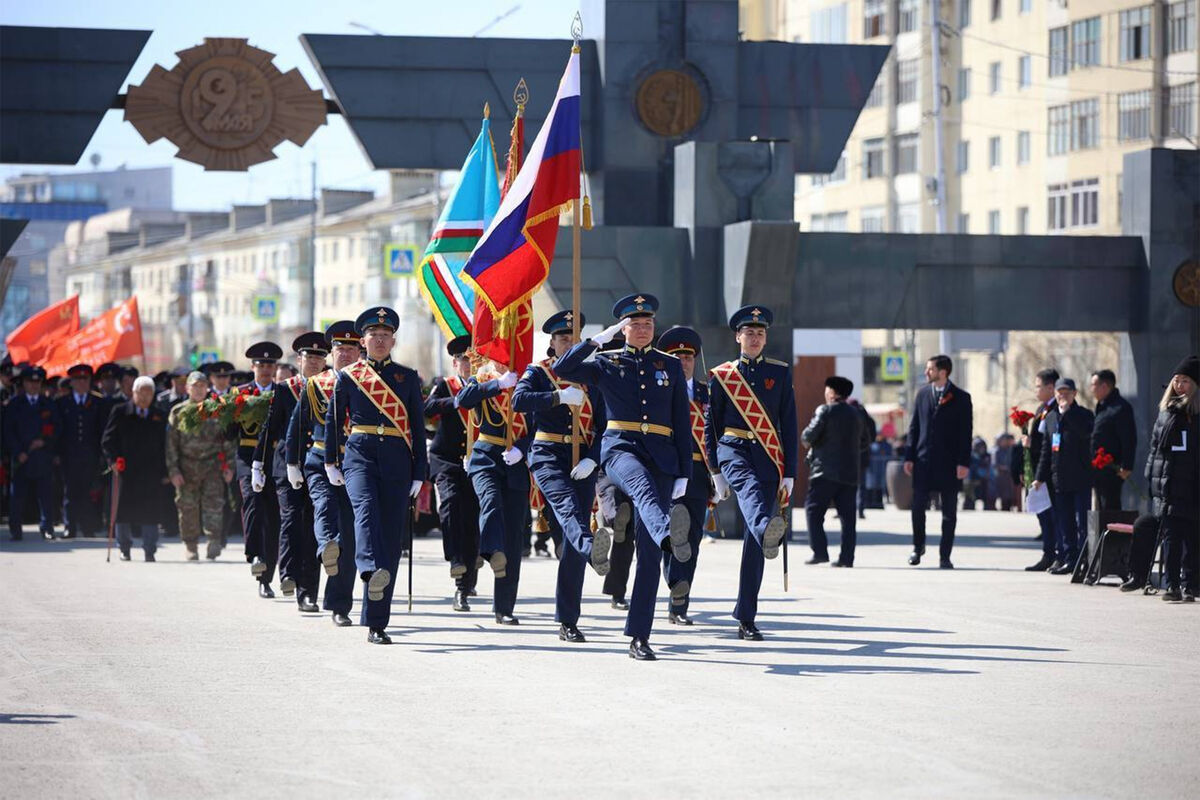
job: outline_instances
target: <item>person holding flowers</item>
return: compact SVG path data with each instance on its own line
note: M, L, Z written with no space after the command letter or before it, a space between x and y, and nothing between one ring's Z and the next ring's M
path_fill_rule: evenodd
M1032 489L1042 455L1042 444L1049 414L1055 407L1054 387L1060 376L1056 370L1049 368L1038 371L1034 380L1034 391L1039 405L1034 412L1021 411L1014 405L1010 419L1022 432L1021 442L1024 452L1024 485ZM1045 571L1061 566L1055 558L1057 537L1053 506L1037 514L1040 529L1043 554L1037 563L1027 567L1026 571ZM1053 498L1053 475L1047 475L1047 488Z
M1056 544L1057 566L1050 569L1051 574L1071 574L1079 555L1086 530L1092 484L1091 443L1094 420L1092 412L1076 403L1076 385L1071 378L1060 378L1055 384L1055 407L1047 417L1038 467L1033 489L1052 481L1051 496L1058 536Z

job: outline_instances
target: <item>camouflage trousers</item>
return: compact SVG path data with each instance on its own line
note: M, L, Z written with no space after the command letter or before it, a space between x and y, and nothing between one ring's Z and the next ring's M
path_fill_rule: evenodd
M189 550L193 550L202 530L208 538L210 550L219 550L223 544L222 526L224 509L226 502L226 485L216 464L208 466L183 469L184 485L176 489L176 505L179 516L180 535Z

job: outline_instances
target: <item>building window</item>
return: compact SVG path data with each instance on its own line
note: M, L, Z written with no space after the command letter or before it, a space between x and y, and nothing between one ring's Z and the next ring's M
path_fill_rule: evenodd
M958 11L958 27L961 29L968 27L971 22L971 0L959 0Z
M1053 106L1048 109L1048 155L1060 155L1068 152L1070 140L1070 108L1066 105Z
M1051 231L1064 230L1067 226L1067 211L1069 196L1069 191L1066 184L1051 184L1048 188L1048 210L1047 229Z
M834 184L846 182L846 154L843 152L836 165L834 171L826 175L816 175L812 177L812 186L823 186L827 184Z
M864 38L868 39L884 35L886 31L887 0L865 0L864 7Z
M1077 150L1094 148L1098 146L1099 128L1099 100L1094 98L1085 100L1071 102L1072 125L1071 130L1071 150Z
M896 207L896 224L893 228L899 233L920 233L920 204L916 203L910 203L908 204L901 204Z
M1019 5L1019 13L1023 15L1031 12L1032 8L1032 0L1020 0Z
M822 8L814 12L810 18L810 34L812 43L820 43L841 44L848 42L847 31L847 6L844 2L838 5Z
M1167 87L1165 91L1166 101L1164 105L1165 129L1165 135L1170 138L1179 138L1183 137L1194 138L1196 134L1195 120L1196 116L1196 82Z
M1018 87L1022 89L1026 88L1030 86L1032 77L1031 58L1029 55L1023 55L1018 60Z
M897 104L901 104L916 101L918 96L919 58L897 61Z
M969 168L969 141L959 141L956 145L956 170L958 174L963 174L967 172Z
M1025 235L1029 233L1029 208L1026 206L1016 208L1017 232L1018 235Z
M825 230L828 232L846 232L847 228L848 212L843 211L839 212L827 213L825 216Z
M1068 70L1068 30L1065 26L1049 30L1049 73L1050 77L1065 75Z
M885 231L885 218L886 216L885 207L875 207L863 208L860 213L861 232L866 233L881 233Z
M884 95L884 89L886 82L886 76L889 71L881 70L865 103L864 108L875 108L883 105Z
M967 213L958 213L956 221L956 233L961 234L969 234L969 227L970 215Z
M1118 141L1132 141L1149 138L1150 131L1151 93L1149 89L1140 91L1118 94Z
M988 213L988 233L992 235L998 235L1001 233L1000 210L990 210Z
M957 99L960 103L969 98L970 94L971 72L971 68L959 68L957 75L957 84L956 89Z
M1168 21L1168 53L1173 53L1193 50L1196 46L1196 0L1183 0L1169 4L1167 13Z
M1017 164L1021 165L1029 163L1031 155L1031 139L1030 132L1026 131L1020 131L1017 135Z
M884 176L884 138L875 138L863 140L863 149L864 178L869 179Z
M339 242L335 240L331 244L331 260L336 262L339 258Z
M1001 0L991 0L991 12L990 17L991 21L996 21L1000 19L1001 15L1001 7L1002 5Z
M999 136L994 136L989 138L989 168L996 169L1001 166L1001 140Z
M1121 11L1119 16L1120 24L1120 60L1124 62L1149 58L1151 51L1151 28L1152 8L1149 4L1138 8Z
M347 242L347 259L354 259L355 242L355 238L349 238Z
M1092 179L1073 181L1071 185L1071 221L1072 227L1089 227L1098 225L1098 208L1099 204L1098 177Z
M919 24L920 4L920 0L898 0L898 32L901 33L915 31Z
M894 140L895 144L895 173L899 175L918 172L919 133L897 135Z
M1073 68L1078 68L1100 64L1100 17L1093 17L1072 23L1071 29L1073 64Z
M989 93L993 95L1000 93L1001 71L1001 62L992 62L989 66Z

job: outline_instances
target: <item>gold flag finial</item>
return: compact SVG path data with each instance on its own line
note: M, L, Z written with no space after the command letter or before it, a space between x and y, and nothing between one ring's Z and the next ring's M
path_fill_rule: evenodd
M486 101L483 110L483 115L484 119L490 119L490 104Z
M513 99L519 111L523 111L526 104L529 98L529 91L525 79L521 77L513 92Z

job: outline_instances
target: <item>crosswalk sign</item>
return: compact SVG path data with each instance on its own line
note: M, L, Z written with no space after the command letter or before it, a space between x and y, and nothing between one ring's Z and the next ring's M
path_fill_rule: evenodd
M420 256L418 245L390 243L385 245L384 262L384 273L387 278L408 277L414 274L416 264Z
M884 382L905 382L908 377L908 362L906 354L902 351L891 350L881 353L881 377Z

